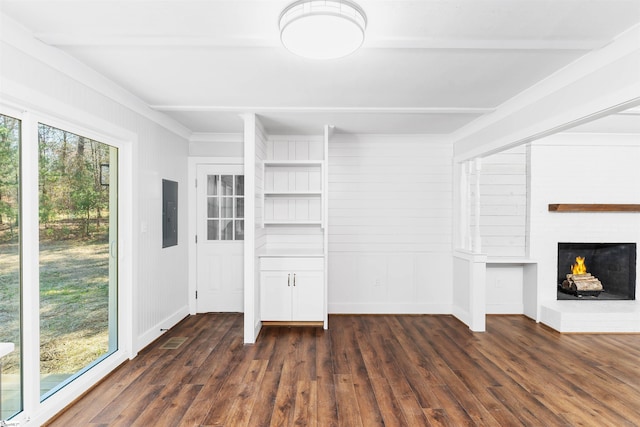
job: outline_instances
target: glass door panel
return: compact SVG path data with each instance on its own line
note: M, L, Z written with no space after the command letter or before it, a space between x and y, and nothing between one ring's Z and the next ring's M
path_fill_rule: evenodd
M22 411L21 336L21 260L20 237L20 156L21 124L20 120L0 114L0 343L12 343L15 349L0 359L0 420L5 420Z
M117 149L94 140L43 124L38 125L39 144L40 294L40 374L41 396L43 400L117 349Z

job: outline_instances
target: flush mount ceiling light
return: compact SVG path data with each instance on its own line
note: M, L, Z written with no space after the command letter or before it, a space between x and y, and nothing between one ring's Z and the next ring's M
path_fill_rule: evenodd
M279 21L280 34L283 45L290 51L300 56L315 59L329 59L343 57L355 51L362 45L367 21L365 13L356 3L346 0L299 0L286 7L280 16Z

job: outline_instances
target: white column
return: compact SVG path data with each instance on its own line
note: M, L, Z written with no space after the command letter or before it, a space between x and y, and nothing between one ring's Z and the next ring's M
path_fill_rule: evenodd
M480 187L480 178L482 162L481 158L476 158L473 164L475 175L474 207L474 216L475 220L473 238L473 253L481 253L482 249L481 235L480 224L481 202Z
M244 121L244 160L245 182L245 225L244 248L244 343L254 343L256 339L255 323L256 315L255 311L256 291L255 262L255 186L255 168L256 161L255 157L256 133L256 114L243 114L242 117Z
M460 222L459 224L460 240L459 244L461 249L471 250L472 246L472 236L470 230L471 200L470 181L470 175L471 171L470 162L466 161L460 165L460 199L459 197L460 209L459 216Z

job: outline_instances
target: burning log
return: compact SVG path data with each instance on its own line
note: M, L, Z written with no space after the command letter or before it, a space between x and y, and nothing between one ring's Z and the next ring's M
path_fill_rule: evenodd
M602 283L597 278L593 276L589 273L585 273L581 274L566 274L566 280L563 281L562 286L564 289L568 289L572 291L602 291L603 289Z

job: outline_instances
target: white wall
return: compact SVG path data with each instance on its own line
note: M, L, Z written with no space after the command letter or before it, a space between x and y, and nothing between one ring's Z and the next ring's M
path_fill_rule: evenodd
M244 151L243 136L241 133L235 134L220 134L199 133L191 135L189 139L189 157L213 157L240 158L244 156Z
M452 285L452 146L435 137L391 135L354 135L334 134L329 143L329 258L328 308L330 313L451 313Z
M524 257L526 253L527 176L527 165L526 146L522 145L482 159L482 167L480 181L481 207L480 212L480 227L482 243L482 252L489 257Z
M531 247L531 257L538 261L538 300L542 302L556 300L557 242L635 242L640 245L640 213L613 213L591 212L565 213L548 211L548 205L558 203L611 204L639 203L640 197L640 145L637 135L591 134L561 134L531 143L530 231Z
M186 186L188 145L185 137L167 129L182 130L180 126L167 119L167 127L158 125L164 118L150 110L146 111L139 101L75 61L51 48L5 28L1 50L0 70L2 98L62 120L109 134L128 134L126 143L131 144L133 182L119 182L122 190L133 196L133 236L121 256L126 257L133 270L133 352L139 350L161 334L160 328L169 328L188 313L187 296L187 248L186 241L187 197ZM179 238L177 246L162 250L161 221L162 213L161 186L162 178L179 182ZM99 90L88 87L94 82L99 83ZM114 99L131 101L127 105Z

